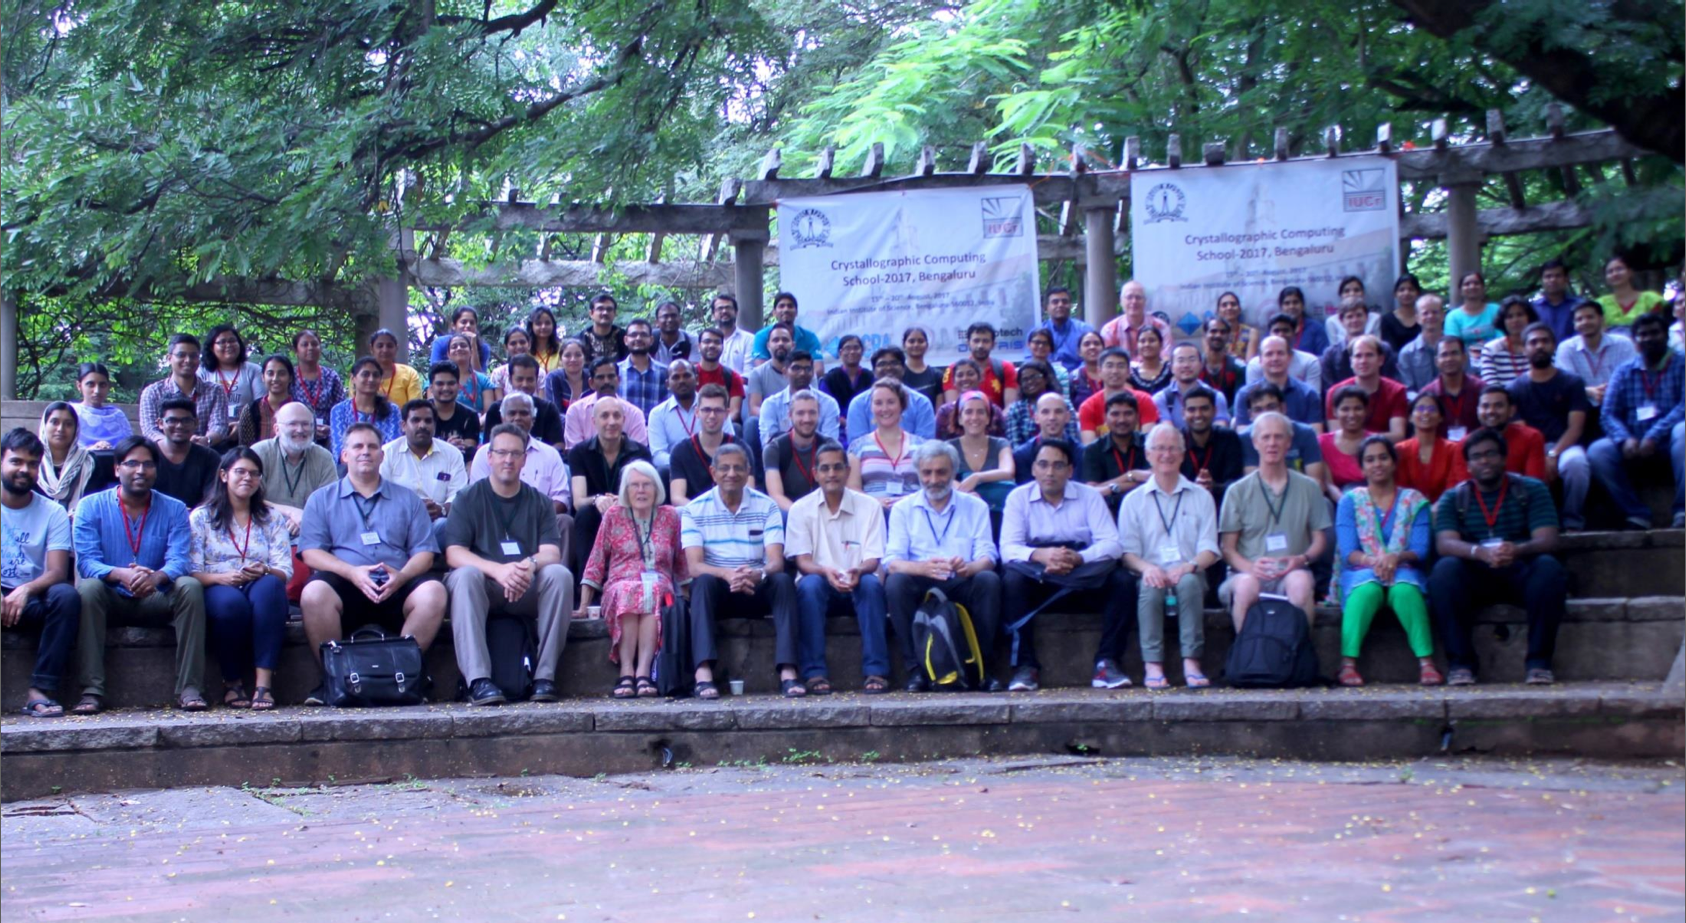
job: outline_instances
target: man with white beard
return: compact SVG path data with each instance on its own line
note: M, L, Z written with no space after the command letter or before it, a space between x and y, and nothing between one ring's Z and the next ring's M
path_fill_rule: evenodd
M315 421L308 405L294 400L275 412L276 437L257 442L251 448L260 457L264 474L264 494L268 506L283 517L292 536L297 537L305 503L312 492L338 479L337 468L330 452L313 441Z

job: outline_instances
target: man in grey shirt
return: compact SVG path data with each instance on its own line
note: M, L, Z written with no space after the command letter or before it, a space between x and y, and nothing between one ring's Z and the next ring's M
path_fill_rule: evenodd
M1238 634L1249 609L1262 593L1285 596L1310 619L1314 618L1315 582L1310 566L1328 547L1325 532L1333 522L1319 482L1289 469L1286 456L1293 436L1292 422L1278 412L1267 412L1256 419L1250 434L1258 454L1259 468L1230 487L1221 511L1219 526L1223 556L1232 574L1219 588L1219 597L1229 608Z
M1429 294L1420 296L1416 306L1421 333L1402 348L1396 358L1401 381L1413 397L1438 376L1436 361L1438 344L1442 338L1445 311L1443 299L1436 295Z

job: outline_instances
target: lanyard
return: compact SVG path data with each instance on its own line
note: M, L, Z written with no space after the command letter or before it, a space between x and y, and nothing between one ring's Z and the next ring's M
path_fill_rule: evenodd
M1159 494L1156 489L1151 495L1159 518L1166 535L1167 539L1174 540L1173 527L1180 513L1180 508L1186 495L1180 488L1177 492L1177 499L1170 518L1166 518L1160 503Z
M686 410L675 401L675 414L685 431L688 437L693 437L697 419L696 411L691 411L689 421L686 420Z
M817 454L819 443L818 437L814 440L814 445L810 449L808 462L804 465L800 452L797 448L793 438L791 442L791 453L800 473L811 487L817 485L817 480L812 470Z
M1213 441L1208 445L1203 459L1196 457L1192 443L1188 451L1188 457L1196 472L1209 469L1209 464L1212 457L1215 452L1216 444L1215 437Z
M241 371L237 371L232 381L229 380L224 377L221 369L219 368L216 373L218 381L225 393L225 397L232 400L232 392L235 387L239 383Z
M548 373L552 362L556 355L554 352L543 354L533 352L531 354L541 367L541 373Z
M1129 464L1126 466L1125 457L1118 452L1115 441L1109 448L1118 466L1120 477L1133 469L1136 454L1136 450L1133 442L1128 454Z
M1591 373L1590 379L1596 380L1601 378L1602 360L1602 349L1595 351L1586 348L1583 340L1583 351L1586 355L1586 359ZM1605 345L1601 342L1600 346Z
M138 528L131 532L130 525L131 520L126 508L119 499L118 503L124 524L126 541L132 552L133 559L138 563L138 557L144 534L145 525L150 512L150 497L148 504L140 515Z
M368 499L368 506L364 505L365 497L353 490L352 499L366 528L371 530L375 529L371 521L371 515L381 498L380 493Z
M1666 355L1662 367L1658 369L1654 376L1642 367L1640 371L1642 385L1648 402L1654 401L1655 392L1661 381L1662 376L1666 373L1672 361L1672 351Z
M700 443L700 437L694 434L689 437L698 458L706 467L711 466L713 457L705 452ZM730 435L722 433L720 446L724 446L734 441Z
M403 452L408 459L416 482L414 489L417 493L425 496L429 499L433 498L431 487L423 477L421 462L407 446ZM430 455L434 451L430 448Z
M1489 513L1480 489L1474 490L1484 520L1487 527L1489 536L1493 536L1494 529L1505 500L1510 480L1508 474L1503 480L1493 509Z
M302 480L308 457L308 453L301 453L301 458L297 468L297 475L293 474L290 470L284 454L279 457L285 483L287 488L289 499L295 498L297 494L297 489Z
M927 522L928 528L936 544L939 554L943 549L943 544L957 517L956 509L951 499L945 526L940 535L935 528L930 509L924 506L919 506Z
M243 564L247 559L251 538L252 517L249 513L245 530L243 543L235 540L233 527L232 516L228 533L230 541L240 555Z
M1377 537L1379 545L1385 548L1386 544L1386 536L1390 531L1390 526L1394 518L1399 506L1400 499L1398 490L1396 490L1393 503L1378 525Z
M904 432L899 446L897 455L892 460L888 451L881 439L879 433L875 430L874 435L875 442L884 456L889 462L892 472L899 468L899 464L905 456L905 452L907 440Z
M638 516L632 516L635 534L639 542L641 562L645 568L650 568L654 566L654 559L652 547L653 530L655 515L653 509L651 518L647 526L639 521Z
M1269 511L1273 527L1280 525L1280 519L1286 507L1286 501L1292 482L1292 478L1286 483L1280 497L1281 501L1279 505L1272 504L1269 488L1261 478L1260 483L1261 493Z
M1453 420L1460 423L1464 418L1463 409L1472 390L1466 380L1464 389L1455 396L1448 395L1443 388L1438 398L1444 420L1450 425Z
M397 371L396 365L391 375L386 379L383 391L384 395L390 400L391 394L396 382L398 369Z
M493 503L493 507L500 523L503 527L504 541L513 541L512 531L517 512L517 505L520 496L518 492L517 497L507 500L500 497ZM509 515L504 515L507 509Z
M302 378L302 373L298 379L299 386L305 397L307 403L317 412L321 411L321 400L325 386L324 376L319 374L313 387L309 379Z

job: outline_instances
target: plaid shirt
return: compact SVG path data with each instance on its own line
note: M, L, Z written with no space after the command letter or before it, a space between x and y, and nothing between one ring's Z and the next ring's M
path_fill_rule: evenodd
M648 371L638 372L630 357L618 363L622 381L619 392L621 397L638 407L647 418L656 405L667 399L669 393L666 382L668 371L666 366L651 359Z
M1008 407L1005 416L1005 437L1012 446L1018 446L1037 435L1039 428L1034 418L1034 402L1022 399ZM1081 445L1076 411L1068 400L1067 407L1070 417L1063 437L1075 445Z
M140 397L139 419L141 435L153 441L161 440L163 435L158 425L161 414L161 405L166 401L181 398L191 399L196 406L198 435L207 436L215 443L230 431L231 422L228 417L226 395L220 387L197 379L192 394L182 393L172 376L144 387Z
M1606 434L1613 442L1620 443L1629 438L1652 441L1665 447L1669 444L1673 427L1686 419L1686 358L1670 350L1660 373L1646 369L1642 355L1625 363L1611 376L1602 408L1601 420ZM1638 418L1641 407L1655 407L1655 416L1643 421Z

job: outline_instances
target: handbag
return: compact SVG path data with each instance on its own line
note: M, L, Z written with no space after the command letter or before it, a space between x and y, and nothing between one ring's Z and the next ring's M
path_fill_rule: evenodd
M424 655L415 639L407 637L390 637L379 627L366 626L354 632L346 641L331 640L321 643L321 656L327 690L327 704L336 707L360 707L423 704L432 684L426 669Z
M681 698L693 695L695 667L692 654L688 601L683 595L668 594L662 612L662 639L655 660L655 680L659 694L668 697Z

